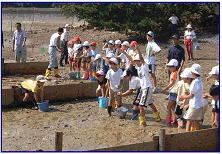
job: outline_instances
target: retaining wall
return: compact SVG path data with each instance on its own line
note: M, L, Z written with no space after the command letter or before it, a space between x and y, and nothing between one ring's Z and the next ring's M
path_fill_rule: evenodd
M24 63L3 63L2 62L3 70L2 74L7 75L23 74L24 75L31 75L44 74L46 69L47 69L49 63L47 62L28 62Z

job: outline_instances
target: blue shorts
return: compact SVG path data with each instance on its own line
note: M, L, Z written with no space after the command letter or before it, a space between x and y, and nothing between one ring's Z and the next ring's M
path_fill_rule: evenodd
M22 94L29 93L33 92L26 89L21 86L21 88Z
M172 101L176 101L177 97L177 94L175 93L169 93L168 98L168 100Z

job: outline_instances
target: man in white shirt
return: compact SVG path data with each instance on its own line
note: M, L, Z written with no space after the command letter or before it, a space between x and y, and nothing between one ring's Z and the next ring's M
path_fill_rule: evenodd
M178 34L178 22L179 20L177 16L173 13L171 17L168 19L171 23L171 27L170 25L171 29L171 35Z
M49 49L48 53L49 53L50 62L46 71L45 76L46 79L49 79L49 75L51 74L51 71L54 67L54 73L55 77L62 77L59 75L58 68L58 63L56 54L57 52L56 53L57 49L59 52L63 52L63 48L60 47L60 37L63 32L63 28L58 28L58 29L57 33L55 33L51 36L50 40Z
M148 43L146 49L146 55L145 62L148 64L150 72L149 70L149 74L150 73L153 80L154 84L153 92L155 93L157 89L156 86L157 88L157 80L155 74L156 65L155 62L155 55L161 51L160 47L154 42L154 33L151 31L150 30L147 34L147 39Z
M61 36L61 46L64 50L61 54L60 62L60 66L65 66L63 65L63 61L65 58L65 63L66 65L69 64L68 59L68 51L67 44L69 40L68 37L69 39L69 31L72 26L70 24L66 24L64 28L64 31Z
M27 57L26 48L26 42L27 36L26 32L22 29L21 28L21 23L16 23L16 31L14 33L13 38L13 42L12 47L13 47L12 49L14 53L15 51L15 58L17 63L20 63L20 61L22 62L26 62Z

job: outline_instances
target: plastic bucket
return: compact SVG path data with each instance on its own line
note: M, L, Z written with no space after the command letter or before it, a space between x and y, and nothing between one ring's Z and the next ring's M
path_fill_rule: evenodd
M195 45L195 50L200 50L200 46L199 45Z
M50 101L46 100L41 103L37 103L39 110L39 111L46 112L49 110L49 102Z
M117 113L117 117L119 117L121 119L125 119L126 115L127 115L128 109L124 108L125 107L121 107L116 109Z
M100 109L101 108L107 108L108 106L109 98L103 97L99 97L98 100Z

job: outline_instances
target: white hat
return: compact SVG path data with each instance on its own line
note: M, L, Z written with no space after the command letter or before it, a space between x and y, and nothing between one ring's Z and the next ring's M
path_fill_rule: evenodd
M67 24L66 23L65 28L68 27L72 27L72 25L71 24Z
M124 46L128 46L129 48L130 45L128 41L125 41L120 45Z
M115 43L116 44L118 45L119 44L120 46L121 42L120 40L116 40Z
M139 54L136 54L133 58L134 61L140 60L140 58Z
M118 64L118 60L116 58L112 58L108 61L110 61L116 64L117 66Z
M43 75L39 75L36 77L36 81L45 82L47 81Z
M191 69L189 68L185 68L183 72L181 73L180 77L183 78L192 78Z
M193 64L191 68L191 72L196 74L201 75L201 66L198 64Z
M150 31L146 34L149 35L153 38L154 38L154 33L151 31Z
M192 28L191 24L189 24L185 27L191 29Z
M219 65L214 67L213 67L210 73L208 74L211 74L214 75L212 74L219 75Z
M109 53L105 56L108 58L114 58L116 56L112 53Z
M99 54L96 55L94 60L97 60L103 57Z
M110 44L114 45L114 41L113 40L109 40L108 43L109 44Z
M100 70L101 71L97 71L96 74L96 76L106 75L105 74L104 72Z
M168 64L165 65L169 66L173 66L177 67L178 65L178 61L175 59L171 59Z
M89 46L90 46L90 43L87 41L85 41L82 46L84 47Z
M74 51L78 51L82 46L81 44L77 44L74 48Z

